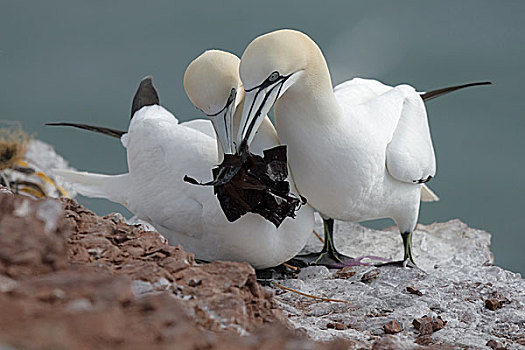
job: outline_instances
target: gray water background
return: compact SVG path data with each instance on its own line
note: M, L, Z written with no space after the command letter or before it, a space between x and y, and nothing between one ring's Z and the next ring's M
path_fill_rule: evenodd
M455 93L428 103L428 112L438 163L438 174L428 185L441 197L440 203L422 204L420 222L428 223L456 218L493 233L492 247L497 264L525 274L523 215L525 188L523 180L524 164L525 99L523 92L525 53L525 1L373 1L139 1L133 0L93 1L1 1L0 8L0 119L21 121L26 131L51 144L77 169L114 174L126 172L125 152L118 140L81 131L43 127L44 122L59 121L85 122L123 129L127 128L132 97L139 81L145 75L152 74L164 105L182 121L203 117L186 98L182 86L183 73L188 63L208 48L224 49L241 55L245 46L257 35L280 28L294 28L308 33L322 48L331 70L334 84L356 76L375 78L391 85L407 83L422 91L455 84L489 79L494 85ZM81 199L83 203L100 214L124 210L121 206L103 200ZM371 225L391 225L386 220Z

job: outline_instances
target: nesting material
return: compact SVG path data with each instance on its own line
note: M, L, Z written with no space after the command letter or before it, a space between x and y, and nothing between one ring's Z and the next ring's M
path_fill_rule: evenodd
M13 168L18 162L23 160L28 148L28 145L31 138L21 128L19 123L3 121L0 124L0 171L9 168Z
M52 147L34 139L23 131L19 123L8 121L0 121L0 186L5 187L15 193L22 194L35 198L57 198L63 196L69 196L68 192L48 174L51 168L60 168L68 165L67 163L55 153Z
M305 198L296 196L290 192L290 183L286 180L288 176L286 146L282 145L264 151L264 157L250 153L247 148L234 155L225 154L223 162L212 170L213 180L206 183L201 183L186 175L184 180L195 185L214 186L214 190L223 211L229 221L233 222L249 212L256 213L273 223L278 228L286 217L294 218L301 205L307 203Z

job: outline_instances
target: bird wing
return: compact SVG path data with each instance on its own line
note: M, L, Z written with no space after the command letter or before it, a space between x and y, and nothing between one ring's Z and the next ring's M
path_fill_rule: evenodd
M212 124L210 120L204 119L196 119L185 122L184 122L180 124L201 132L214 139L216 139L216 134Z
M435 176L436 168L436 161L425 107L422 99L414 89L405 85L396 87L396 89L401 89L403 96L401 112L390 142L387 147L386 154L386 165L389 172L393 177L403 182L422 183L428 182L431 178Z
M373 137L379 147L386 147L386 167L391 176L403 182L416 183L422 183L427 181L435 175L436 167L435 157L424 103L418 92L408 85L402 85L391 87L374 80L356 78L338 85L334 90L336 97L348 114L353 116L354 122L366 125L366 129Z
M130 210L143 219L152 223L168 236L170 231L192 236L202 234L205 217L204 208L208 207L210 201L216 201L212 187L196 186L183 181L184 176L188 175L203 181L211 180L211 168L217 164L216 140L203 133L179 123L168 111L158 105L142 108L132 119L128 133L128 165L133 189L133 198L128 201Z
M359 78L354 78L354 79L341 83L334 88L334 93L337 95L344 95L344 100L346 105L356 105L365 103L393 89L393 87L384 84L376 80Z

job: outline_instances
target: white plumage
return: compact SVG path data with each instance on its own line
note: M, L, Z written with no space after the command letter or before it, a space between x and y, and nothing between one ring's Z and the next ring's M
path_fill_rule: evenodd
M57 170L57 174L76 184L76 189L83 195L108 199L123 204L138 217L150 223L173 244L179 244L202 260L222 260L247 261L258 269L275 266L293 257L302 249L313 229L313 213L310 207L304 206L299 210L295 219L287 218L278 229L271 223L258 215L249 213L233 223L228 222L222 211L211 187L196 186L183 181L184 176L188 175L204 181L211 180L211 169L218 164L217 144L215 139L200 131L179 123L175 117L161 106L145 106L136 113L131 122L126 136L129 173L115 176ZM259 146L255 143L252 151L260 151L274 145Z
M211 169L217 165L219 160L218 147L211 122L206 120L181 123L168 111L158 104L143 107L134 114L127 133L121 137L123 144L127 149L128 173L113 176L65 171L56 171L67 180L76 183L78 191L86 196L106 198L123 204L138 217L150 223L173 244L182 244L185 249L196 254L197 258L205 260L222 260L245 261L258 268L275 266L293 257L302 249L311 233L314 225L313 210L307 205L298 210L296 219L287 218L278 229L270 222L258 215L249 213L232 223L227 220L211 187L196 186L183 181L185 174L203 181L211 180ZM278 144L273 126L266 124L266 129L261 130L251 146L252 152L259 153Z
M360 221L382 218L392 218L398 225L405 243L405 262L413 260L410 245L411 234L417 222L423 182L427 181L436 174L436 162L423 99L412 87L405 85L390 87L375 81L356 79L343 83L333 89L327 65L319 47L305 34L290 30L281 30L261 36L250 43L242 56L240 70L241 78L247 91L241 126L255 123L256 116L253 112L267 113L275 100L276 129L282 143L288 145L289 163L297 188L302 196L306 197L311 205L326 217L347 221ZM250 137L243 126L238 136L238 142Z

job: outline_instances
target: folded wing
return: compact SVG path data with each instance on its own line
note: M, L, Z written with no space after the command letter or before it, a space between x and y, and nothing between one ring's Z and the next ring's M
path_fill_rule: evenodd
M403 93L403 98L401 112L390 142L387 147L386 154L386 165L388 170L392 177L404 182L419 183L425 183L435 176L436 168L436 161L424 103L422 99L419 95L413 88L406 86L399 86L395 89L400 89Z
M364 117L380 147L386 147L386 167L391 176L400 181L411 183L423 183L428 181L435 175L436 163L424 102L420 94L408 85L403 85L391 87L374 80L355 78L337 86L334 92L340 103L347 109Z

